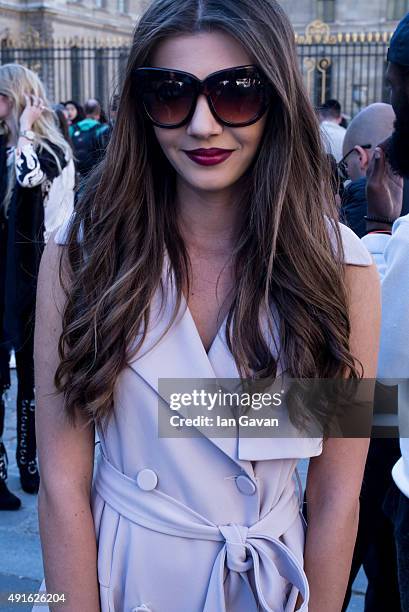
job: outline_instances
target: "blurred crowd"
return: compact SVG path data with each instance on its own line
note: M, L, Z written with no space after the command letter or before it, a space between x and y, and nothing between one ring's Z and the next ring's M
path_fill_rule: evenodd
M107 115L99 99L88 99L83 105L73 100L59 103L54 108L59 118L60 128L73 149L75 166L79 178L84 178L102 159L109 141L116 118L118 103L118 96L114 96Z

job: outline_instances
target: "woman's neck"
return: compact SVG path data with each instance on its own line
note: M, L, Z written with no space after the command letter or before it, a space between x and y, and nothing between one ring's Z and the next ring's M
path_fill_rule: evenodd
M229 189L222 192L210 192L198 191L184 183L180 183L177 189L177 201L180 229L188 251L215 259L224 258L232 252L235 243L239 214L237 204L237 200L234 196L233 190Z

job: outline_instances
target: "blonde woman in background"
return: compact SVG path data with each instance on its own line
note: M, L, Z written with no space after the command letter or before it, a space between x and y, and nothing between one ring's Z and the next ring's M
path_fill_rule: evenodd
M18 509L21 501L9 491L6 485L8 459L1 437L3 432L5 407L3 393L10 386L9 365L10 349L15 349L18 384L17 403L17 443L16 456L23 490L29 493L37 493L39 484L39 476L36 460L33 347L35 299L38 268L44 246L51 232L72 213L74 198L74 169L71 148L59 131L55 115L46 97L45 89L38 76L26 67L16 64L7 64L0 67L0 299L0 509Z

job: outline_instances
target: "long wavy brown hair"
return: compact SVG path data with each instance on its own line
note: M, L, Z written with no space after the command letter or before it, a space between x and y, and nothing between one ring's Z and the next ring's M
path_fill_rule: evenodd
M70 228L59 275L66 287L67 300L63 316L63 332L58 346L61 360L54 379L58 390L64 392L67 415L74 420L78 409L96 422L105 422L112 412L114 386L119 374L143 344L149 319L151 299L160 287L165 248L169 255L177 287L176 317L185 287L189 286L190 262L175 216L176 173L162 153L151 125L146 121L134 89L133 70L147 64L154 48L164 37L217 29L234 36L252 56L272 84L275 94L274 107L269 112L261 145L245 181L245 211L234 254L236 282L226 327L226 338L241 376L276 377L278 360L269 347L259 321L260 310L267 311L272 335L275 327L275 312L279 319L280 348L289 376L300 378L360 377L349 347L350 326L342 260L343 251L326 161L322 148L317 120L304 88L298 65L293 29L281 7L273 0L154 0L136 27L124 80L115 127L105 158L89 179ZM335 246L331 243L329 225L335 238Z

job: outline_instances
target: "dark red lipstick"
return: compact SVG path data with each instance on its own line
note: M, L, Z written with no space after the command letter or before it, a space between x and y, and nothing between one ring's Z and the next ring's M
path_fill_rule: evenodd
M189 158L196 163L200 165L206 166L210 166L219 164L223 162L229 158L233 152L233 150L222 149L218 148L203 148L194 150L184 151Z

